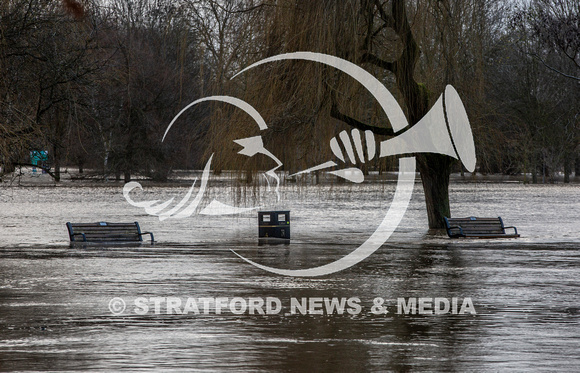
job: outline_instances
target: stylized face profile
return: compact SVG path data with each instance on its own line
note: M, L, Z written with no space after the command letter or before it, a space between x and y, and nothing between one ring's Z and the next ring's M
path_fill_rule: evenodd
M461 160L469 172L475 168L475 151L469 122L462 103L455 89L449 85L430 111L421 121L410 128L403 111L393 96L382 83L364 69L348 61L325 54L306 52L297 52L274 56L257 62L245 68L232 78L262 64L285 60L306 60L331 66L345 73L356 80L372 94L386 114L396 135L394 138L381 142L378 147L378 156L382 157L426 152L444 154ZM273 273L290 276L322 276L343 270L360 262L372 254L386 242L402 220L410 201L415 181L416 162L414 156L403 156L399 160L398 182L392 202L383 219L372 235L351 253L331 263L311 268L294 270L274 268L257 263L232 250L238 256L254 266ZM134 202L129 195L132 190L141 187L139 183L131 182L124 185L123 192L126 200L134 206L144 208L148 214L159 216L160 220L171 218L185 218L195 213L206 189L213 155L204 168L199 191L190 203L196 179L183 200L170 209L173 199L165 202L155 201ZM369 161L375 157L377 149L372 131L365 131L366 150L363 146L361 133L356 129L349 134L345 130L329 142L332 153L344 164L352 163ZM276 192L278 196L279 179L275 172L283 164L278 158L264 147L261 135L234 141L243 147L238 153L250 157L261 153L274 160L278 165L266 173L276 181ZM266 129L267 125L259 113L245 101L229 96L212 96L194 101L182 110L168 126L165 136L177 118L190 107L204 101L222 101L233 105L243 110L253 118L261 130ZM242 213L256 208L241 208L225 205L215 199L198 213L204 215L220 215ZM365 176L357 166L328 171L335 175L356 183L362 182ZM295 174L302 174L338 166L336 162L331 160ZM342 152L339 142L345 150L347 156Z
M136 188L143 189L139 182L128 182L123 189L124 198L133 206L144 208L145 212L159 217L160 221L171 218L180 219L189 217L197 212L201 215L227 215L238 214L256 209L260 207L242 208L225 204L215 199L202 209L197 211L205 193L211 169L212 155L205 166L201 179L201 184L193 200L192 195L197 181L197 177L181 201L171 208L174 198L163 202L156 200L136 202L130 196L131 191ZM264 173L274 179L275 183L274 189L278 200L280 199L279 190L280 180L275 171L283 165L277 157L265 148L261 136L255 136L246 138L233 141L243 148L237 153L245 156L252 157L258 154L263 154L276 162L276 166ZM255 120L261 130L267 129L267 125L261 115L250 105L244 101L230 96L211 96L194 101L179 112L168 126L163 137L163 141L176 120L186 111L193 106L202 102L211 101L219 101L231 104L243 110Z

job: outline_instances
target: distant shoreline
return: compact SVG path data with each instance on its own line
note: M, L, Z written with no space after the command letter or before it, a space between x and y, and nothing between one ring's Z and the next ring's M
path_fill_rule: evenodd
M8 174L1 176L0 187L7 187L117 187L125 184L124 180L117 181L113 176L106 179L90 170L82 174L75 172L65 171L61 173L61 181L57 182L48 174L39 172L34 173L29 170L23 170L22 175ZM450 184L476 184L481 183L506 184L511 183L518 184L542 185L580 185L580 176L570 176L570 183L564 183L564 174L558 174L552 182L546 177L542 183L542 177L538 175L538 182L533 184L531 174L508 175L496 174L483 175L478 173L474 175L466 172L463 176L459 173L452 173L450 177ZM191 184L203 172L199 170L190 171L178 170L166 181L156 181L145 177L137 176L130 180L139 182L144 186L167 187L180 187ZM241 186L250 186L254 184L246 184L238 171L224 171L218 176L214 176L212 181L222 183L235 183ZM376 170L365 177L367 181L381 183L397 183L397 172L385 172L380 175ZM316 185L313 175L304 177L299 180L289 178L285 175L281 175L282 184ZM347 185L352 183L339 182L334 176L326 175L320 177L318 185Z

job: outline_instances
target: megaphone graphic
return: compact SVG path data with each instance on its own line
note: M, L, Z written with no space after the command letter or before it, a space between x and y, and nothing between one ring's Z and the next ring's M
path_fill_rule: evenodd
M457 92L452 86L448 85L435 104L425 116L411 128L393 138L380 143L379 157L416 153L435 153L447 155L461 161L466 169L470 172L474 172L476 160L475 150L472 133L464 106Z
M452 86L448 85L443 93L431 109L420 121L410 128L390 139L381 142L378 147L380 157L420 153L434 153L447 155L461 161L466 169L471 173L475 169L476 157L472 134L468 118L463 104L457 92ZM366 153L364 149L362 137L358 129L353 129L350 137L345 130L330 140L330 148L334 155L343 162L352 163L370 161L375 157L377 148L375 144L374 134L369 130L365 131ZM361 170L355 167L331 171L330 173L356 183L364 182L364 176ZM334 161L327 162L299 172L293 175L301 174L336 166ZM344 148L346 155L342 153Z

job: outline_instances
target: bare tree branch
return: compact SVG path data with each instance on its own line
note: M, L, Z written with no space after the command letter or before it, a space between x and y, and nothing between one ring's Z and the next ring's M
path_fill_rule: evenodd
M384 9L384 4L381 4L380 0L375 0L374 2L377 9L379 13L381 18L385 23L388 26L386 27L390 27L394 28L395 26L395 20L392 16L387 14Z
M337 106L333 104L331 108L330 115L332 117L343 122L348 125L358 129L362 131L371 130L374 134L386 136L394 136L394 132L392 128L378 127L369 125L359 121L342 113L338 110Z
M396 67L395 63L384 60L371 53L367 52L362 55L360 59L360 63L370 63L378 67L385 69L394 73L396 73Z
M573 79L579 81L580 81L580 77L573 76L565 73L551 66L544 61L541 57L534 53L529 53L529 55L530 55L541 62L544 66L553 71L567 78Z
M336 101L336 97L334 92L331 92L331 99L332 103L331 105L330 116L333 118L341 121L348 125L363 131L370 130L374 133L378 135L389 136L394 136L395 134L393 129L389 127L380 127L369 125L351 117L343 113L338 109L338 105Z

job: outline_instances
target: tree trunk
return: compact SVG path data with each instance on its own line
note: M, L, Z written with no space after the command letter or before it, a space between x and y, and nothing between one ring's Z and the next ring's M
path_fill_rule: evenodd
M411 126L419 122L428 113L430 95L425 85L417 82L414 78L415 68L420 55L420 49L414 38L411 27L407 19L406 4L405 0L393 0L391 4L392 8L392 18L391 22L393 30L399 35L403 49L398 59L392 62L381 61L378 57L370 53L363 55L363 62L369 62L391 71L395 76L397 86L402 95L407 109L408 121ZM428 216L429 231L444 229L444 216L450 217L449 196L449 181L451 170L452 159L438 154L422 154L417 156L419 170L425 194L425 199ZM380 8L380 3L374 4Z
M531 169L532 173L532 182L533 184L537 184L538 183L538 179L537 175L538 171L537 156L534 151L532 158L532 165Z
M430 232L434 233L445 228L444 217L450 217L449 187L451 167L453 162L450 157L436 154L426 154L417 156L418 164L418 169L420 173L424 193Z
M571 155L567 154L566 154L564 158L564 183L568 183L570 182L571 166Z
M58 144L54 143L56 144L53 144L53 149L54 169L54 179L57 183L58 182L60 181L60 150Z
M580 154L577 154L575 161L575 177L579 177L580 175Z
M15 172L16 168L13 162L8 162L3 165L3 171L2 169L3 174L7 174Z
M428 112L430 95L425 86L416 82L414 78L415 67L421 51L415 40L407 18L405 0L395 0L392 4L392 12L395 22L395 30L399 35L404 45L403 51L399 59L394 62L393 71L395 73L397 85L403 96L408 112L409 123L413 125L419 122ZM449 183L452 161L449 157L437 154L422 154L417 156L419 170L424 190L429 229L432 232L445 228L443 217L450 217L449 194Z
M80 157L78 157L77 160L78 170L79 174L83 174L84 172L84 160Z

